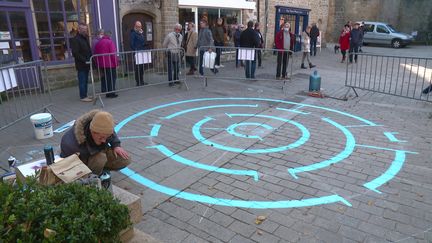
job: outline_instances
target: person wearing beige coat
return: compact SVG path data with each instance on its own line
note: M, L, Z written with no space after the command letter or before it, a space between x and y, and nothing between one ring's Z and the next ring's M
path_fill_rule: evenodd
M186 62L190 65L190 69L187 75L193 75L196 70L196 60L197 48L198 34L195 30L195 24L193 23L189 23L188 26L188 31L185 36L185 41L184 46L186 54L185 53L186 58Z

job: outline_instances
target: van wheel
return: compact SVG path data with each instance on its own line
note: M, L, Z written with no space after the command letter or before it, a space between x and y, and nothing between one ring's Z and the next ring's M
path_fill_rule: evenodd
M394 39L393 41L392 39L391 46L394 48L400 48L402 45L402 43L400 39Z

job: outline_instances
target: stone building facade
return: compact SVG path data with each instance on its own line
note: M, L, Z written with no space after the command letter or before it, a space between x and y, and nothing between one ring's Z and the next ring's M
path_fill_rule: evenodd
M128 45L128 36L133 28L135 20L140 20L142 23L144 28L147 32L148 39L151 39L151 48L161 48L163 39L166 34L173 30L174 24L178 22L178 0L119 0L119 18L121 29L122 50L129 50Z
M270 48L273 46L276 27L276 24L279 24L276 18L276 6L280 6L304 9L309 10L308 23L317 23L318 28L322 31L323 42L326 36L328 23L329 5L329 0L311 0L307 1L299 0L256 0L257 4L257 9L256 14L258 19L259 16L259 22L262 23L262 31L266 38L266 48Z

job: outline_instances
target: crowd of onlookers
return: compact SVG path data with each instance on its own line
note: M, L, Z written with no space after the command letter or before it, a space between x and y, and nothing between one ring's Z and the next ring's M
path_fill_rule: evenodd
M185 50L184 55L189 68L188 75L193 75L197 70L200 75L204 75L204 70L202 65L205 52L215 53L214 65L209 69L215 74L219 72L219 68L225 67L221 64L221 57L227 33L227 29L220 17L210 31L208 21L202 19L199 24L199 31L197 32L194 23L188 23L186 31L180 24L176 24L173 31L168 34L164 39L162 46L167 49L166 57L169 86L179 83L180 63L183 58L183 54L180 48ZM75 65L78 72L79 90L81 101L88 102L93 100L87 94L87 86L90 68L89 61L91 56L95 55L92 63L98 69L101 82L101 92L106 94L106 98L116 98L116 70L119 64L118 56L110 53L117 53L116 47L111 38L111 32L100 29L90 45L88 33L88 28L86 24L79 24L78 33L71 41L72 53L75 59ZM239 24L230 26L228 36L233 39L236 50L236 68L244 66L246 78L254 79L256 66L262 67L262 48L264 48L264 39L260 29L260 23L249 21L246 26ZM274 40L275 52L277 56L276 79L287 79L287 67L295 46L296 38L291 29L290 23L283 23ZM130 33L130 49L135 52L134 65L134 74L136 85L139 86L149 84L144 79L144 63L136 56L149 48L145 32L140 21L136 21L134 27ZM302 40L302 61L301 68L307 68L304 63L306 60L309 68L315 67L310 60L310 56L316 56L317 39L320 33L318 27L314 23L312 26L308 26L301 36ZM244 58L238 52L244 48L252 50L252 57ZM197 60L200 65L197 68Z

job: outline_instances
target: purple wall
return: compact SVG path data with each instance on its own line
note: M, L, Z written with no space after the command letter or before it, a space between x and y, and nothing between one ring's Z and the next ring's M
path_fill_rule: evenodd
M104 30L108 30L112 31L112 39L116 45L118 51L120 48L119 46L121 30L119 29L118 16L118 0L101 0L99 1L100 5L98 10L96 11L100 10L101 26ZM96 14L95 18L99 18L100 17Z

